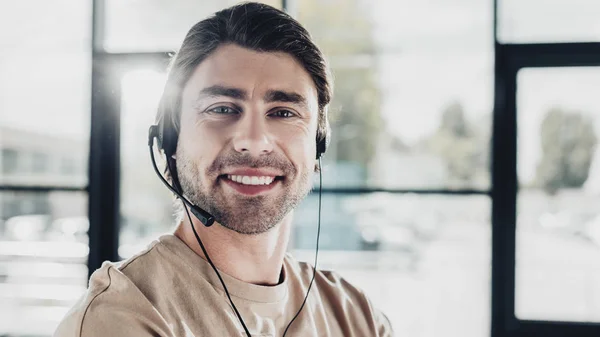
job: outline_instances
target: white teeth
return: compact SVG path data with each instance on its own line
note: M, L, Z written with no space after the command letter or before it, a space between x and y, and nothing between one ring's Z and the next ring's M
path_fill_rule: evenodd
M231 180L242 184L249 185L267 185L271 184L274 180L274 177L268 176L251 176L231 175L227 175L227 178Z

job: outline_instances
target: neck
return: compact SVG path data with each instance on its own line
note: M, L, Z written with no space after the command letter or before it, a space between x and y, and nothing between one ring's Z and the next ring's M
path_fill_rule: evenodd
M254 235L239 234L216 223L210 227L205 227L199 220L192 216L192 223L206 250L211 260L219 270L235 278L245 282L260 285L275 285L279 283L283 264L283 260L288 243L293 212L289 213L280 223L265 233ZM198 255L207 260L190 226L188 217L184 213L184 219L177 227L174 234L179 238Z

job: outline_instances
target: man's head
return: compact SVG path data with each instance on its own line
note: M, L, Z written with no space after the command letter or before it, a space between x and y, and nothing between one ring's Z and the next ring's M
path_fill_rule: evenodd
M163 145L174 185L181 188L190 201L207 210L224 226L237 232L247 234L263 233L279 223L310 191L318 142L328 135L327 109L332 91L328 70L323 56L303 27L285 13L263 4L245 3L221 11L192 27L172 62L164 93L160 101L157 119L164 127Z

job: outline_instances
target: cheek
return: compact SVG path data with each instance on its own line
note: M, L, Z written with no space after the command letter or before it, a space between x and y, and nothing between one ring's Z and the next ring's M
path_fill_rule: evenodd
M316 148L316 141L307 135L303 134L301 135L288 133L283 135L279 138L283 147L284 151L288 154L289 158L298 168L307 169L312 172L315 164Z
M223 139L223 131L211 126L206 123L200 123L196 124L190 123L182 127L179 141L181 146L185 149L182 154L188 157L190 161L195 163L201 167L209 166L219 152L222 147Z

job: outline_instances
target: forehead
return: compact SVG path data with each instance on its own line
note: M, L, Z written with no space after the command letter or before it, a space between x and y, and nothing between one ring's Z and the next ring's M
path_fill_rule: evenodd
M260 98L267 90L282 90L296 92L304 96L311 103L316 104L317 96L316 88L309 74L299 62L289 54L281 52L258 52L232 44L227 44L220 46L203 61L198 65L184 89L183 95L191 98L204 88L216 85L235 87L248 91L252 96L251 98Z

